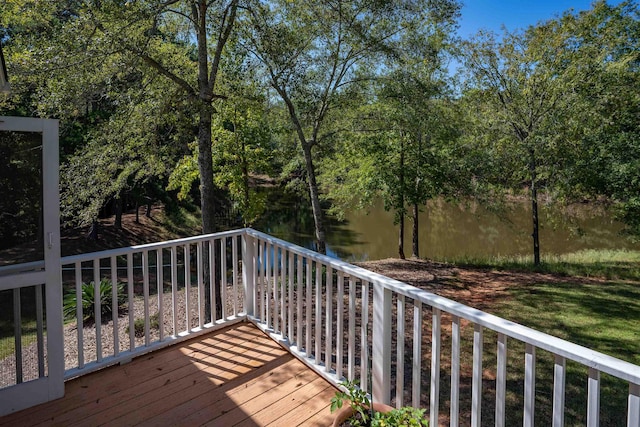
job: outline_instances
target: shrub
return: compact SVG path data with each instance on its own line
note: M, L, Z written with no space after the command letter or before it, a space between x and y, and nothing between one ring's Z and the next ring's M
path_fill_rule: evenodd
M411 407L394 408L386 412L373 411L371 402L366 392L359 388L356 381L347 381L340 383L346 388L347 392L338 391L331 400L331 411L333 412L342 407L344 401L349 401L353 413L352 417L348 420L346 425L355 426L388 427L402 426L403 427L428 427L428 422L425 418L425 410Z
M87 322L95 322L95 296L94 281L81 284L82 306L83 320ZM112 282L107 279L101 279L99 286L99 295L101 314L103 319L111 314L113 310L112 297ZM75 318L77 305L75 288L69 292L65 294L63 301L63 311L65 318L70 319ZM123 283L116 284L118 296L115 309L118 310L125 300L124 287Z
M144 318L139 318L134 320L134 335L139 338L144 337L145 333L144 326L145 328L145 322ZM159 314L157 313L150 317L150 329L159 329L160 325L159 324ZM126 326L126 333L128 334L130 330L130 326Z

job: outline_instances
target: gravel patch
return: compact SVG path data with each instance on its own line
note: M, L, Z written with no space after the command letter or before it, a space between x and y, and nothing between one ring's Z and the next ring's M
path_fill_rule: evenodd
M129 329L129 311L126 303L116 319L118 329L114 329L114 322L111 315L100 324L101 358L114 356L116 348L113 330L117 331L118 347L119 352L132 350ZM187 331L187 306L189 310L189 317L191 328L199 327L198 290L195 285L188 289L188 303L184 287L175 293L176 319L175 334ZM173 298L171 292L164 292L162 296L163 318L161 324L151 325L149 332L149 345L160 340L160 328L162 326L165 338L174 334ZM65 323L63 330L64 342L65 370L78 367L79 361L78 336L77 322ZM98 349L97 330L95 323L82 325L82 352L85 365L97 360ZM23 381L38 379L38 346L36 341L24 346L22 353ZM138 336L134 336L133 349L144 346L146 341L144 333L145 305L143 296L134 296L133 311L134 320L138 319L142 326ZM12 355L0 361L0 388L16 384L16 357ZM149 296L148 312L150 317L158 316L159 296L155 294ZM231 316L235 314L233 300L233 286L227 286L226 315ZM241 288L238 286L238 311L242 311L243 301ZM45 376L46 372L46 334L44 339L45 357ZM204 325L208 322L203 320Z

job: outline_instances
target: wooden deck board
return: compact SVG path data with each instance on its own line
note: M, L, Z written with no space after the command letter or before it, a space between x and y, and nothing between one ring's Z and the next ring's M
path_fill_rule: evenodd
M329 411L329 402L336 389L296 359L254 326L248 323L241 323L135 359L130 363L105 369L67 382L64 398L0 418L0 426L62 425L66 426L131 425L159 426L163 425L260 426L329 425L332 418Z

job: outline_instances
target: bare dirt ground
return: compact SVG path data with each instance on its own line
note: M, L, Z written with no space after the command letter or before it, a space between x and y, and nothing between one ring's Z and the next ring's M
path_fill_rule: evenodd
M417 287L481 310L491 312L496 303L509 297L508 290L517 287L524 287L531 284L544 282L565 283L578 283L576 278L544 273L503 271L475 268L462 268L443 263L418 259L386 259L361 263L357 265L394 279L402 281ZM579 283L602 283L603 279L580 277Z

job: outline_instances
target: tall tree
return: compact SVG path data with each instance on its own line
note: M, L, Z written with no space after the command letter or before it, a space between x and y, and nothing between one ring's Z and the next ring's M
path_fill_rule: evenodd
M613 7L602 0L593 4L592 9L578 14L566 13L561 17L541 25L536 31L545 31L549 40L564 41L557 55L561 60L556 62L560 69L557 73L572 76L575 83L571 91L575 100L574 106L563 115L563 126L557 137L568 140L574 148L571 158L567 159L559 194L569 200L606 196L615 206L615 214L627 225L627 231L636 238L640 235L640 142L640 59L640 10L637 3L625 1Z
M347 209L355 203L371 202L371 197L364 199L360 195L364 186L370 187L364 194L376 193L383 196L386 208L394 212L394 220L399 226L398 255L404 259L404 225L407 212L413 221L412 256L419 257L419 213L428 201L435 197L452 195L464 188L456 177L452 153L456 147L456 136L452 104L447 100L450 91L446 76L446 63L451 45L451 38L458 14L457 3L448 3L446 9L442 9L436 14L427 14L418 26L409 25L394 37L393 49L384 69L379 72L370 89L357 99L359 105L363 105L351 119L350 134L337 144L323 168L323 183L330 199L334 199L335 211ZM359 153L351 158L341 153L355 150ZM363 162L361 158L370 158L372 162ZM365 171L373 165L375 171Z
M197 127L198 168L200 181L200 197L203 233L216 232L215 214L216 202L213 176L211 131L214 100L226 98L218 92L217 82L225 46L232 35L240 0L187 0L101 1L62 0L54 2L36 2L38 13L34 13L34 24L19 16L22 10L27 10L27 15L32 16L29 6L32 2L13 2L7 13L12 15L16 22L15 29L25 25L32 30L24 39L24 63L41 63L39 76L45 76L47 70L67 70L72 74L81 71L89 75L97 63L109 63L116 67L121 64L140 70L151 71L170 82L196 107ZM54 33L50 43L43 43L36 31L38 26L46 30L44 34ZM48 96L59 108L70 108L70 104L65 104ZM56 85L56 81L45 78L46 86ZM82 83L90 79L80 79L80 89L87 88ZM217 312L221 314L221 304L218 300ZM64 80L69 86L73 79Z
M253 5L247 46L263 66L266 78L284 103L304 157L307 182L313 213L318 251L325 252L326 230L316 169L322 153L332 150L327 146L339 130L326 124L356 97L351 92L357 91L358 85L375 77L382 69L401 33L411 26L419 26L430 13L445 13L453 3L446 0L434 2L380 2L368 0L346 0L334 1L319 0L308 2L279 1Z
M539 187L549 177L548 169L553 168L555 144L548 137L554 127L560 126L554 120L554 116L571 102L564 97L563 89L567 82L556 79L553 71L543 59L547 52L537 49L534 39L543 35L531 33L505 33L499 42L493 33L480 32L466 47L464 59L469 73L467 98L478 101L473 107L478 116L477 124L483 140L489 144L488 149L505 154L518 165L514 172L512 185L517 186L525 176L529 187L533 229L532 233L534 264L540 264L540 252L538 198Z

